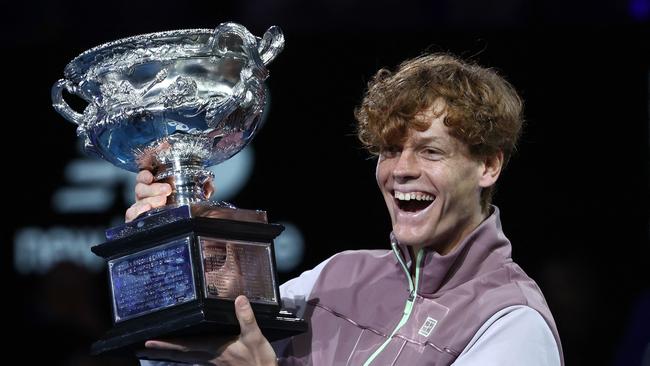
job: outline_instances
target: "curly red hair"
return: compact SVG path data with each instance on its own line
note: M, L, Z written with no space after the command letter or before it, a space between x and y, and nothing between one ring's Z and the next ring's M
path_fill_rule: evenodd
M430 54L403 62L394 73L386 69L379 70L369 83L367 91L361 104L354 112L358 123L358 138L371 153L376 154L388 147L403 144L407 138L409 128L424 132L429 126L429 122L415 116L431 107L436 99L441 98L446 102L444 123L449 129L451 135L467 146L471 157L481 159L494 155L500 151L504 154L504 166L515 148L523 124L522 101L512 85L493 70L468 62L447 54ZM484 210L488 207L494 190L493 186L481 191L481 204Z

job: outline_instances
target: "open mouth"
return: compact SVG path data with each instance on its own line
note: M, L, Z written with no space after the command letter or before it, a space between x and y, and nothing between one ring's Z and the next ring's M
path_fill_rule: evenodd
M416 213L421 211L425 209L431 205L435 199L435 196L425 193L414 192L404 193L395 191L393 196L397 205L400 210L411 213Z

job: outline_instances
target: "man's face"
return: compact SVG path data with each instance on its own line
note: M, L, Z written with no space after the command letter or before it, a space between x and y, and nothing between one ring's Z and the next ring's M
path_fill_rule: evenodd
M378 184L386 202L391 217L394 235L400 243L418 248L425 246L433 246L439 253L446 254L466 235L479 225L483 218L480 203L480 192L482 187L493 184L495 179L486 179L485 164L481 161L472 160L469 156L467 147L451 136L443 122L445 113L438 116L430 109L417 116L431 122L429 129L422 132L411 130L403 146L395 146L381 152L377 165L376 176ZM436 102L433 108L437 111L444 111L444 102Z

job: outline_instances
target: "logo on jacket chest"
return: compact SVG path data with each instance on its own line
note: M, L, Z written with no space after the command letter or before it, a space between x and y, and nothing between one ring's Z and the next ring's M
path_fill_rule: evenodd
M437 323L437 320L430 317L427 317L427 318L421 327L418 333L420 335L427 337L429 336L435 327Z

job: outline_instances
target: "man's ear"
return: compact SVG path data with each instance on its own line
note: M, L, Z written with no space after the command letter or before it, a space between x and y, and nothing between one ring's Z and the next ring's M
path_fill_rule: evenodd
M495 184L500 174L501 170L503 166L504 159L504 155L502 151L499 151L494 154L490 156L483 158L479 173L479 186L483 188L489 187Z

